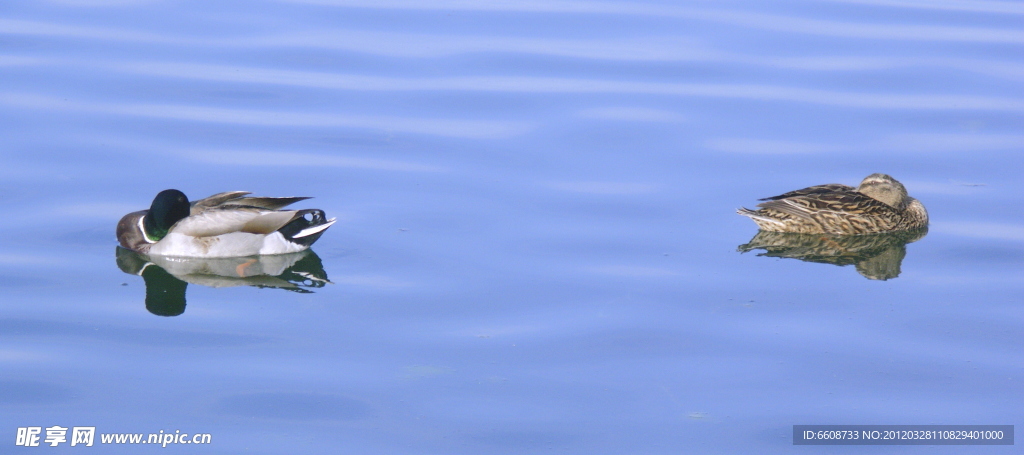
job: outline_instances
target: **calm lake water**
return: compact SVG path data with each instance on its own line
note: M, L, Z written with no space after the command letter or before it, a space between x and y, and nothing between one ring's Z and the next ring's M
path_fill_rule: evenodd
M53 449L14 447L17 427L96 426L96 453L678 454L683 453L1019 453L1012 447L887 446L794 448L793 424L1024 424L1024 300L1024 179L1024 4L1012 2L883 0L659 2L331 0L234 1L54 0L0 5L0 202L6 215L0 218L0 452L70 452L69 441ZM261 274L241 279L237 263L206 264L199 275L117 252L114 224L169 187L196 199L232 189L270 196L315 196L297 207L318 208L339 219L307 255L257 263ZM829 256L827 247L754 237L757 227L734 209L795 188L833 182L854 185L871 172L891 173L927 206L933 222L927 236L852 246L855 256ZM211 445L139 446L100 444L98 433L210 433Z

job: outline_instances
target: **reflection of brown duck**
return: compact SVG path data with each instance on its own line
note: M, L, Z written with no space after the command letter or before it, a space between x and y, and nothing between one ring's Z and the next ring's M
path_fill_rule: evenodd
M140 254L118 246L116 250L117 263L122 272L142 276L147 284L146 305L150 312L164 316L177 316L185 311L185 293L188 283L212 287L250 286L262 288L276 288L302 293L310 293L309 288L320 288L330 283L324 270L320 258L311 250L288 254L233 258L172 258Z
M889 175L876 173L865 178L857 188L839 184L829 184L814 186L763 199L765 202L758 204L759 210L738 209L737 213L749 217L763 230L768 231L813 234L855 235L920 229L928 226L928 215L920 201L909 196L905 187Z
M906 244L919 240L927 234L927 228L917 230L868 235L846 236L815 234L800 234L764 231L760 231L746 244L738 246L738 251L747 252L756 249L765 249L759 256L800 259L809 262L825 263L842 266L854 264L858 272L866 278L877 280L885 280L897 277L901 271L901 263L906 254Z

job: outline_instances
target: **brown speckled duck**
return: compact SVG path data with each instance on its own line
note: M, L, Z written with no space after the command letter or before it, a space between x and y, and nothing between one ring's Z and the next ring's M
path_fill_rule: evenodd
M928 215L922 203L914 198L910 197L902 184L887 174L875 173L865 178L857 188L839 184L817 185L760 200L767 201L759 204L760 210L738 209L737 213L751 218L761 229L766 231L814 234L856 235L920 229L928 226Z

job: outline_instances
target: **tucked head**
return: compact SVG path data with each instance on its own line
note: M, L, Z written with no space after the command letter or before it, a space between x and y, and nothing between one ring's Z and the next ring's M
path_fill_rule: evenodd
M172 226L178 221L189 216L191 207L185 194L178 190L170 189L159 192L154 199L149 211L144 220L145 233L151 240L156 241L164 237Z
M899 182L887 174L876 173L868 176L861 182L857 190L859 192L895 208L903 208L910 202L906 188Z

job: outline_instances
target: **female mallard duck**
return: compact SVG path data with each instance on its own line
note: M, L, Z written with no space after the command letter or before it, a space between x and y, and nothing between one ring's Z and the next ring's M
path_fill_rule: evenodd
M763 199L764 203L757 204L760 210L738 209L737 213L750 217L761 229L767 231L817 234L856 235L908 230L922 228L928 226L928 215L920 201L909 196L904 186L889 175L876 173L865 178L857 188L839 184L818 185Z
M163 256L198 257L232 257L291 253L307 249L335 222L335 218L325 219L324 211L317 209L291 210L278 210L308 197L245 197L249 192L237 191L220 193L191 203L181 191L170 189L161 192L154 198L150 209L126 214L117 225L117 238L123 247L144 254Z

